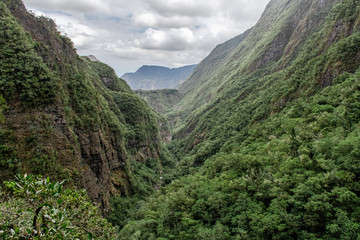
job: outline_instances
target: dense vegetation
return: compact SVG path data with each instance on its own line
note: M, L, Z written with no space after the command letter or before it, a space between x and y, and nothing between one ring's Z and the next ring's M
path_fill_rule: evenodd
M169 147L179 160L179 171L182 176L154 195L131 216L126 226L121 230L120 239L333 239L358 239L360 228L359 141L360 101L360 62L358 57L360 50L360 5L356 0L330 1L322 5L317 1L289 1L275 0L270 3L258 24L245 37L231 53L226 55L227 60L214 65L218 70L214 72L208 69L208 65L200 64L182 90L184 96L174 112L167 115L170 121L177 117L174 140ZM197 71L211 74L198 77ZM212 55L210 59L217 59Z
M177 89L163 89L161 90L135 90L134 93L145 100L152 107L158 112L162 114L164 114L173 110L173 106L179 102L181 100L182 96Z
M0 2L0 181L13 179L16 174L40 174L46 177L50 176L53 181L66 179L68 185L86 189L91 201L98 203L105 214L110 211L110 200L128 196L136 196L136 199L141 199L155 191L154 185L159 186L163 183L159 176L166 167L172 166L171 160L167 151L162 143L160 134L169 129L162 126L164 120L141 99L134 94L124 80L118 78L113 69L101 62L94 62L87 58L78 56L70 39L59 34L53 21L44 17L36 17L27 12L21 1L7 0Z
M51 182L48 177L46 179L36 176L27 175L23 176L17 176L15 181L7 182L4 183L5 187L0 196L0 235L1 239L84 239L113 239L116 234L116 230L107 221L103 219L99 209L93 205L87 196L85 190L64 189L62 185L65 182Z
M337 239L357 239L360 228L359 189L359 136L360 109L358 104L360 93L360 70L355 74L345 74L338 78L339 83L323 90L315 96L307 100L299 99L279 113L274 114L270 119L253 125L242 142L235 145L230 143L220 152L206 160L202 168L190 175L174 182L168 187L163 189L149 200L134 216L137 221L130 222L121 232L122 239L127 239L131 236L139 236L139 239L157 239L161 237L165 239Z
M170 135L167 122L131 91L125 82L117 77L112 69L102 63L78 57L69 39L58 34L51 20L28 15L19 1L4 0L0 5L0 71L0 180L15 178L13 182L3 181L0 199L0 236L6 239L93 239L208 239L338 239L345 240L360 239L360 57L360 3L354 0L272 0L256 26L245 33L217 47L197 68L194 73L178 91L137 92L164 110L174 133L174 140L168 145L169 153L160 138ZM75 190L82 183L92 201L99 203L110 222L120 227L120 234L114 236L114 228L101 218L99 210L91 204L84 191ZM55 180L67 179L67 190L58 182L53 183L47 178L15 174L28 172L50 176ZM172 159L171 153L176 157L176 165Z
M1 16L0 49L1 54L0 63L0 87L3 97L9 101L14 100L21 101L22 104L32 106L47 103L54 101L55 93L57 86L55 80L51 75L48 69L36 53L35 53L33 44L29 37L13 19L10 20L4 4L0 4L0 11ZM12 38L12 42L8 40Z

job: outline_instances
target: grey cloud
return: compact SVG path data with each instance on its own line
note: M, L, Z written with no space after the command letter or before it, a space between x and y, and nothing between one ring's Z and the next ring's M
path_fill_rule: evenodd
M159 14L166 17L177 16L203 17L210 17L218 7L218 1L204 0L196 0L198 1L190 0L172 0L168 1L160 0L148 0L147 3L150 8L154 10Z
M217 45L241 33L255 24L266 4L270 0L227 0L225 4L223 0L93 0L23 0L29 9L37 11L41 10L56 21L62 33L66 33L74 42L79 54L84 55L93 54L103 61L114 67L119 75L129 71L133 71L142 65L151 64L175 67L199 62Z
M84 13L95 12L100 10L104 10L108 6L105 4L103 4L101 0L47 0L26 0L25 3L30 6L37 8L50 10L57 11L79 11Z
M173 29L167 30L157 30L149 28L145 33L142 39L136 39L134 44L141 48L149 50L161 50L176 51L180 51L188 49L195 40L193 33L190 29L186 28Z
M173 28L192 27L197 24L198 20L197 18L186 16L182 16L176 15L178 16L165 17L161 15L156 14L152 12L145 12L133 16L134 24L140 26L152 28Z

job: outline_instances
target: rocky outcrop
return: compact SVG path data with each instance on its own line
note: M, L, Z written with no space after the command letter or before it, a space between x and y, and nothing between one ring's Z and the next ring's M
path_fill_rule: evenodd
M93 55L90 55L85 57L89 58L88 59L94 62L102 62Z

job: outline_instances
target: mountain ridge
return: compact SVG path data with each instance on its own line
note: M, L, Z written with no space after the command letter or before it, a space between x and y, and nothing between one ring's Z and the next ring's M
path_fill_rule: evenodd
M118 239L184 239L188 240L215 239L297 239L302 240L335 239L359 239L360 222L360 2L355 0L271 0L256 25L244 33L218 46L196 68L187 81L177 90L135 91L138 95L148 99L164 116L158 114L133 92L125 81L117 77L113 69L102 63L78 56L70 39L59 34L53 21L43 17L37 18L27 12L20 0L3 0L0 5L0 61L0 180L6 180L23 173L42 174L56 180L65 179L68 186L85 187L92 201L100 205L110 222L119 227ZM38 211L24 210L31 217L28 223L35 231L37 218L45 223L47 217L38 218ZM18 187L21 195L30 194L44 196L32 189L28 191L13 182L5 186L14 190ZM0 226L0 235L8 233L12 236L21 230L7 224L12 231ZM19 215L5 212L0 217L6 220ZM49 179L34 178L35 182L48 183ZM85 229L84 238L92 235ZM52 198L58 197L58 191Z
M196 66L197 65L189 65L177 68L170 68L161 66L149 65L144 65L138 69L135 73L125 73L121 78L127 81L131 88L135 90L139 90L140 89L144 90L167 89L175 88L187 79Z

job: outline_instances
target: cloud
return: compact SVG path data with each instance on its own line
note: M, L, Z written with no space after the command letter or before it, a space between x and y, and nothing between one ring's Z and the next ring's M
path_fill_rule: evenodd
M190 29L186 28L171 29L159 30L149 28L140 39L134 39L134 45L143 49L152 50L159 50L178 51L187 50L195 40L193 33Z
M138 26L152 28L182 28L186 27L189 28L195 25L198 21L198 20L188 16L183 16L177 15L169 17L165 17L161 15L151 12L144 12L133 16L133 20L135 25Z
M202 17L210 17L216 9L221 9L218 4L221 4L221 1L213 0L214 1L204 0L196 0L198 1L190 0L166 0L168 1L160 0L148 0L147 3L150 8L155 11L159 14L166 17L170 17L175 15L179 16Z
M71 0L45 0L47 1L41 0L29 0L25 1L25 3L33 8L37 8L57 11L61 10L62 11L77 11L86 13L99 11L109 11L108 5L103 3L103 1L99 0L75 0L77 1Z
M224 4L224 0L121 0L24 0L26 6L38 14L46 15L54 19L60 31L70 37L81 55L94 55L114 68L120 76L125 72L135 71L142 65L161 65L169 67L177 67L182 65L198 63L217 45L243 32L255 24L269 0L227 0Z

